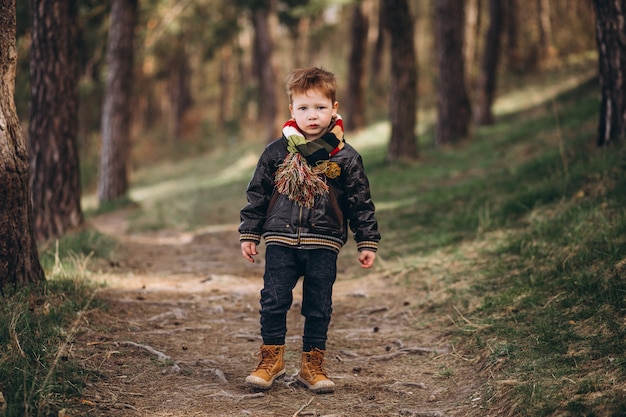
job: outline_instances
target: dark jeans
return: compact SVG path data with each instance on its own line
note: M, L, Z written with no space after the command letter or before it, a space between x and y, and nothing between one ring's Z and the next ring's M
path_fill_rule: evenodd
M325 351L327 334L332 312L332 288L336 278L337 270L336 263L338 254L333 251L325 249L302 249L292 248L269 244L266 248L266 262L264 278L264 287L261 291L261 334L265 345L284 345L287 330L286 317L293 300L293 290L298 281L299 277L303 276L303 288L301 313L305 318L303 341L303 351L311 351L314 347Z

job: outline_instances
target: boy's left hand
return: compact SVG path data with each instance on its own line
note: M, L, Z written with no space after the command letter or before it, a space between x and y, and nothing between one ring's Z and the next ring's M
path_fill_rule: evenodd
M364 251L360 251L358 259L360 263L362 268L370 268L374 263L376 256L376 252L371 251L367 250L362 250Z

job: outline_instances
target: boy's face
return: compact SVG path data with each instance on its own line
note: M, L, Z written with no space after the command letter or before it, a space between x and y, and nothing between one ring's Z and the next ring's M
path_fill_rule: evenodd
M330 98L323 94L320 90L312 89L303 94L292 94L292 102L289 106L292 116L308 141L316 139L320 137L325 133L331 122L333 117L337 115L338 102L332 102Z

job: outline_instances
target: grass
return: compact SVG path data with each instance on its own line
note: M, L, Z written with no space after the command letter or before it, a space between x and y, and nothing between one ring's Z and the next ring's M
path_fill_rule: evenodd
M94 298L97 290L87 278L87 261L94 256L108 256L114 243L105 236L89 231L84 231L66 236L50 249L42 254L41 259L48 280L44 283L13 290L5 287L0 310L0 340L2 344L0 351L0 391L6 402L6 409L0 408L2 417L62 415L58 412L80 398L80 393L88 377L87 373L81 366L70 359L69 350L82 321L80 312L101 306Z
M433 149L431 126L420 126L421 159L413 164L389 166L385 161L388 126L381 123L347 138L362 153L369 175L383 237L379 254L384 268L404 286L422 288L429 293L434 286L443 286L445 295L415 303L415 308L432 315L449 316L453 307L462 317L453 336L455 349L467 357L483 358L477 371L486 382L475 415L554 416L626 416L626 324L626 145L599 148L595 146L599 100L597 80L571 83L557 95L536 99L543 88L532 87L533 104L516 111L505 97L495 125L474 129L472 140L452 149ZM42 254L42 262L51 279L45 288L35 288L11 295L3 304L0 325L5 348L0 355L0 389L12 404L6 415L20 415L17 409L44 410L62 406L63 398L76 396L85 377L76 366L58 359L77 313L89 305L94 290L84 283L88 261L108 258L116 243L92 231L68 236ZM130 199L136 206L130 219L130 231L167 229L192 230L211 224L237 224L239 208L245 203L243 192L264 144L247 144L182 161L143 168L134 174ZM426 259L447 253L462 259L468 247L478 254L472 265L445 274L440 282L424 283L412 271L419 271ZM524 92L518 90L510 92L523 105ZM442 368L442 377L454 377L454 369ZM17 335L26 359L20 355L13 335ZM44 314L46 304L59 314ZM463 276L469 285L454 286ZM68 381L65 386L51 382Z

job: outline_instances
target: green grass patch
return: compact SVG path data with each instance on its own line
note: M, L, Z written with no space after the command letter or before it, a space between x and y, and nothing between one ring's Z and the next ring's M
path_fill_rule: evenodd
M32 416L58 416L60 410L74 406L91 375L72 359L70 347L79 328L80 312L94 308L103 308L100 301L93 298L98 290L87 278L89 262L107 259L116 247L115 241L106 235L90 230L69 233L41 251L40 259L48 281L18 289L4 288L0 305L0 391L6 400L7 408L1 415L5 417Z

